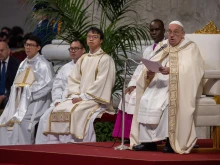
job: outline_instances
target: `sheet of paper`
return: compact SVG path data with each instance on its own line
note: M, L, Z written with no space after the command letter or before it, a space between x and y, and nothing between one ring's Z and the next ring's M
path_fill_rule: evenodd
M143 63L147 68L149 70L153 72L157 72L156 73L160 72L159 69L159 68L163 66L158 62L152 61L142 58L141 60Z

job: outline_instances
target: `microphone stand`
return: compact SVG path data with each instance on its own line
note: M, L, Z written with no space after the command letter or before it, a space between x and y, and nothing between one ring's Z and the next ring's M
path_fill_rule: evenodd
M130 60L139 65L139 63L138 63L132 59L130 58L129 58L125 60L124 69L125 69L124 72L124 80L122 94L122 134L121 141L121 145L114 147L115 150L125 150L129 149L129 147L125 145L124 144L124 126L125 110L125 90L126 82L127 66L127 61Z

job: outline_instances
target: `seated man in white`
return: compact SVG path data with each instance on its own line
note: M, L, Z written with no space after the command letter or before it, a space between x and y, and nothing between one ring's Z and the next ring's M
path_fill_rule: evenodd
M197 139L195 130L195 126L193 116L196 106L197 93L204 73L204 63L197 45L184 37L185 34L183 26L179 21L174 21L169 24L168 31L168 39L160 43L159 44L154 51L152 61L160 62L162 66L157 73L151 71L146 68L143 68L136 85L137 91L137 102L135 111L138 113L137 120L139 123L139 141L141 144L133 146L133 150L140 151L157 151L157 141L163 140L168 137L163 152L167 153L174 152L182 154L186 154L189 153L195 144Z
M68 77L73 69L74 66L77 61L85 52L85 47L83 43L79 40L75 39L71 44L69 50L71 59L73 59L71 61L63 66L62 67L59 71L55 78L53 83L52 94L52 101L53 101L49 108L40 119L40 121L38 127L35 143L38 144L43 144L47 143L47 135L46 137L43 133L45 129L48 117L55 106L56 106L61 102L62 102L66 99L67 95L68 85Z
M115 64L112 58L108 55L101 49L101 45L103 41L104 37L103 32L99 29L95 27L91 27L87 32L87 44L90 50L88 54L83 55L77 62L72 71L68 79L68 98L64 101L56 106L50 114L44 134L48 135L48 143L56 143L79 142L92 142L96 141L96 137L95 132L93 126L93 122L97 115L105 110L109 111L113 110L109 108L111 104L111 92L114 85L115 79Z
M138 65L128 85L128 87L125 92L125 128L124 135L125 139L131 139L131 143L137 144L138 138L138 128L136 120L136 115L133 116L136 102L136 82L140 73L142 69L143 65ZM153 51L156 46L160 41L164 40L164 32L165 34L164 24L161 20L157 19L153 20L152 20L149 27L150 31L150 35L151 37L154 41L154 43L146 48L143 54L143 58L150 59L151 56ZM114 128L112 136L115 137L121 137L122 129L121 131L122 113L121 109L122 102L120 102L117 117ZM130 134L131 132L131 136L130 138Z
M49 106L51 102L51 92L54 74L51 64L46 60L44 56L38 53L41 48L41 41L38 37L33 35L28 37L24 45L27 57L20 65L18 69L17 74L12 87L10 95L9 100L5 108L3 113L0 118L0 145L12 145L29 144L33 144L35 139L34 137L36 124L38 123L40 118Z

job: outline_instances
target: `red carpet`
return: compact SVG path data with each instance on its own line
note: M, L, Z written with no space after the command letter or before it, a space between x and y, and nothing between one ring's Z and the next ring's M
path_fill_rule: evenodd
M43 164L52 165L63 165L74 164L87 165L91 164L98 165L175 165L173 164L183 165L187 164L188 165L194 164L199 165L215 165L220 164L220 152L206 153L193 153L185 155L173 154L165 154L159 151L157 152L138 152L126 150L124 151L114 150L111 142L101 143L62 144L50 145L34 145L12 146L0 146L0 165L45 165ZM202 148L211 146L210 140L199 140L198 143L200 146ZM118 142L115 146L119 145Z

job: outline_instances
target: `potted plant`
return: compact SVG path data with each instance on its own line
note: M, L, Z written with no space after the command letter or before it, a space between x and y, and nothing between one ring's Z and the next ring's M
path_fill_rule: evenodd
M39 4L46 3L48 7L31 14L27 19L32 20L38 15L46 15L50 18L49 22L53 22L54 26L58 27L57 37L69 43L76 38L80 39L86 42L86 32L89 27L95 26L103 30L105 38L102 45L102 49L114 59L116 66L116 82L112 92L114 97L119 97L123 86L124 79L122 75L124 68L124 60L128 58L128 54L137 51L139 45L141 45L141 41L145 41L146 44L149 40L149 30L147 26L138 23L139 17L137 13L133 8L135 3L137 3L137 0L27 0L26 2L30 3Z

